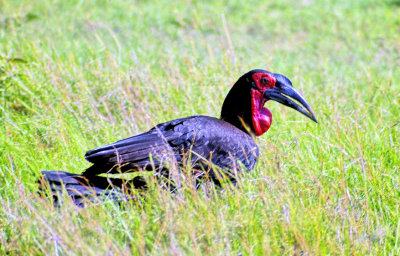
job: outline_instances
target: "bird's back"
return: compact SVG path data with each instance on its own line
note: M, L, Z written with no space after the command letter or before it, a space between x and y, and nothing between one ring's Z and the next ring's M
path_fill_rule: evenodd
M254 165L257 160L259 152L256 144L250 135L230 124L224 121L213 117L203 116L193 116L185 118L179 119L160 124L153 128L147 132L110 144L87 152L85 158L94 165L85 172L86 175L100 174L105 172L112 173L128 170L153 169L162 166L165 161L173 160L180 164L186 159L190 159L192 166L206 168L211 159L212 164L224 169L232 169L236 168L238 164L244 165L247 169L253 169Z

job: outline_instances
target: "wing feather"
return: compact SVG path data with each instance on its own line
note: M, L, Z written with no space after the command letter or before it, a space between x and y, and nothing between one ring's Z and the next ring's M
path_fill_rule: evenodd
M191 156L191 160L194 164L211 160L212 163L222 168L231 169L237 166L237 161L240 161L247 169L252 169L258 157L258 148L251 136L247 134L228 123L216 118L201 116L194 116L175 120L166 123L160 124L145 133L134 136L87 152L85 156L86 160L94 164L92 167L88 168L85 174L116 173L108 171L116 166L125 166L123 170L146 168L152 164L157 166L170 157L172 153L175 158L178 162L182 160L185 154L191 151L195 153Z

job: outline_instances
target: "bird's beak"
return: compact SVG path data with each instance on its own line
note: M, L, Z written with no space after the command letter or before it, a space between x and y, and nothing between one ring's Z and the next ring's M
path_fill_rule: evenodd
M277 83L274 88L267 89L264 93L264 97L267 99L276 101L284 105L294 109L298 111L312 120L317 123L317 120L313 111L307 102L293 86L281 83ZM294 100L298 101L302 106L298 105Z

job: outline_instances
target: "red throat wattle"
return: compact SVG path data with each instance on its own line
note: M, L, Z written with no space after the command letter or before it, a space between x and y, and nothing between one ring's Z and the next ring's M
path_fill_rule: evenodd
M255 133L256 136L260 136L268 130L272 122L272 115L269 109L265 108L264 105L266 101L266 100L263 96L259 91L252 90L251 93L251 101L252 121Z
M268 99L265 99L263 95L265 91L269 88L273 88L275 85L276 79L271 75L267 73L256 73L251 76L256 84L258 90L251 89L251 102L252 122L256 136L260 136L268 130L271 125L272 121L272 114L269 109L265 108L264 105ZM268 84L264 84L260 82L261 78L267 78L269 82Z

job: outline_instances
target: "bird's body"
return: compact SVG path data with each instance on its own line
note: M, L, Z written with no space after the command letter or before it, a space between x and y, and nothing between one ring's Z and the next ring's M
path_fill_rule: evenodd
M202 172L206 169L210 169L211 176L215 178L212 172L211 165L215 165L223 169L235 170L238 166L243 166L249 170L253 169L258 158L259 152L258 147L251 135L239 129L226 121L217 118L205 116L192 116L163 123L158 125L147 132L92 150L88 151L85 156L86 160L94 164L83 173L88 177L101 173L117 173L129 171L148 170L160 169L165 164L170 164L171 160L179 165L185 164L185 159L190 159L189 163L193 169Z
M234 182L243 169L252 170L259 156L259 150L254 138L263 134L268 130L272 122L272 113L263 105L269 100L273 100L295 109L315 121L315 117L309 105L293 87L289 79L282 75L273 73L263 70L252 70L239 78L226 97L222 107L220 118L204 116L193 116L174 120L160 124L146 132L87 152L84 158L94 164L79 176L63 172L43 172L45 183L49 183L52 190L60 190L60 184L65 183L67 188L81 190L83 196L87 196L87 191L81 189L81 185L96 188L96 196L102 191L106 192L109 185L122 184L120 180L104 178L98 175L121 173L132 171L154 171L155 175L161 175L168 178L168 171L172 168L190 167L195 177L205 177L219 184L221 177L217 171L222 169L224 177ZM143 185L141 180L137 181L134 187ZM73 198L77 193L68 192ZM293 100L300 102L303 107L299 106Z

